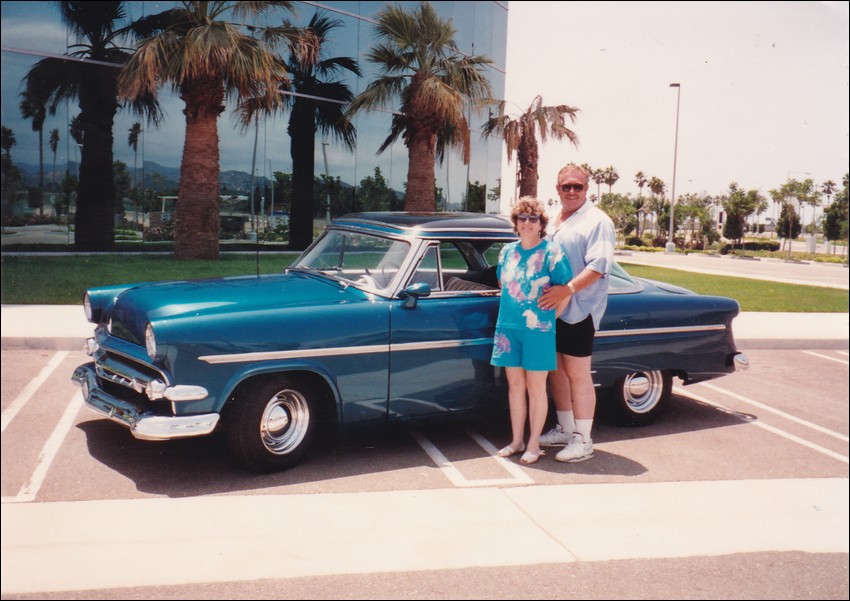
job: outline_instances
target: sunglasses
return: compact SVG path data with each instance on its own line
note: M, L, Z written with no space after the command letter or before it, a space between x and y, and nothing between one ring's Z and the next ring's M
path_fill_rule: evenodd
M529 222L535 224L539 222L541 216L535 215L518 214L516 217L517 222Z
M560 184L560 190L566 193L572 191L581 192L585 188L584 184Z

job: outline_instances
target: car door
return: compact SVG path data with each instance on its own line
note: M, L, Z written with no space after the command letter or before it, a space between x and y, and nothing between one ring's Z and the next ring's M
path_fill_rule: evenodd
M453 291L444 289L446 277L441 259L440 247L435 243L428 246L408 284L427 283L431 288L430 295L417 299L415 303L398 300L392 306L390 320L390 360L389 419L409 418L467 410L492 397L499 384L499 372L489 364L499 301L498 289Z

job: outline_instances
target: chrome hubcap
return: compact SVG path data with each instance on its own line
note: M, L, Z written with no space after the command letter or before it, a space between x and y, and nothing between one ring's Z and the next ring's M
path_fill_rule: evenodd
M310 417L309 407L305 397L295 390L284 390L277 393L267 404L260 422L260 434L263 445L273 454L282 455L286 454L297 448L307 434Z
M664 387L664 381L663 374L658 371L634 373L626 376L623 386L623 394L625 402L631 412L638 413L646 413L652 410L662 398Z

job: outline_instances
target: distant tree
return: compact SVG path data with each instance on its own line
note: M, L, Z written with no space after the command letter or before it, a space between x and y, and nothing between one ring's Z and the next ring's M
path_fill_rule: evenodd
M38 192L37 206L41 208L41 195L43 194L44 186L43 143L43 127L47 114L46 103L49 95L42 89L38 90L37 88L42 86L29 86L21 94L20 110L23 118L32 120L32 131L36 132L38 136L39 164L39 169Z
M609 193L611 193L612 186L618 181L619 175L616 169L612 166L607 166L603 171L603 180L605 184L609 186Z
M116 194L116 198L114 206L114 214L117 216L124 216L124 205L123 200L130 197L132 190L132 179L127 164L121 161L114 161L113 170Z
M53 159L51 177L51 188L55 189L56 159L57 152L60 139L60 133L58 129L54 128L50 133L49 144L51 150L53 154Z
M611 218L614 223L617 234L625 238L633 229L636 221L635 210L632 200L628 194L624 195L611 193L606 193L602 197L597 206Z
M367 59L382 72L354 100L349 108L348 115L364 110L383 108L394 98L400 99L400 105L392 118L391 132L379 149L380 154L401 137L408 150L408 167L405 209L412 211L434 211L437 205L435 193L435 161L452 148L460 149L463 163L468 164L470 156L470 130L466 115L469 103L475 104L492 96L491 86L483 73L483 67L492 63L487 57L464 55L458 49L454 37L456 32L450 21L441 20L429 2L423 2L409 13L400 5L386 5L377 15L377 43L367 54Z
M594 169L590 171L591 179L596 183L597 187L597 199L601 199L602 195L601 190L601 186L605 181L605 170L601 168L599 169Z
M666 184L659 178L653 175L647 184L652 195L650 202L650 211L655 217L655 234L660 236L662 224L662 211L666 203L664 197L666 190Z
M805 203L814 206L819 203L820 197L812 179L807 179L801 182L790 178L788 181L778 188L769 191L773 201L783 207L777 227L780 235L784 235L787 242L789 255L791 251L791 240L795 239L802 230L802 208ZM793 202L796 202L800 212L799 217L795 210Z
M487 200L499 207L501 200L501 179L497 179L496 185L491 188L487 195Z
M476 182L468 182L464 200L464 207L467 212L485 213L486 209L486 185Z
M509 163L513 160L513 153L517 153L519 197L530 196L537 198L539 154L537 136L544 143L549 135L558 140L568 139L575 147L578 143L578 137L566 124L566 116L574 123L576 114L580 109L566 105L544 106L542 97L538 95L521 115L509 115L505 114L506 102L502 101L498 103L498 114L485 122L482 132L485 137L499 135L504 141Z
M15 198L16 193L20 180L20 172L13 164L11 156L11 149L16 143L15 135L13 130L4 126L0 126L0 147L2 147L2 155L0 155L0 178L2 178L2 186L0 186L0 192L2 195L2 212L4 216L11 211Z
M385 211L389 210L392 202L393 193L382 174L379 167L375 167L373 175L364 177L360 182L357 188L356 195L358 203L362 211Z
M848 241L848 175L843 176L843 188L836 193L834 201L828 205L824 221L824 234L827 239L834 242L842 239L846 245L844 251L846 254ZM833 245L833 255L835 252L835 245Z

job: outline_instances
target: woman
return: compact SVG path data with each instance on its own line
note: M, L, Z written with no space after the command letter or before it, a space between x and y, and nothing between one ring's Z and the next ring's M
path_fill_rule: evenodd
M521 462L525 464L536 463L542 453L539 440L547 416L548 402L546 384L548 372L556 368L555 327L557 313L565 307L560 306L553 310L543 310L538 307L538 297L551 285L563 285L572 278L572 272L559 247L544 239L548 221L543 204L532 197L522 197L512 210L511 219L520 240L505 246L499 255L498 276L502 290L491 364L505 369L508 381L512 436L512 442L497 453L503 458L522 453ZM528 444L523 443L526 417L529 421L529 435Z

